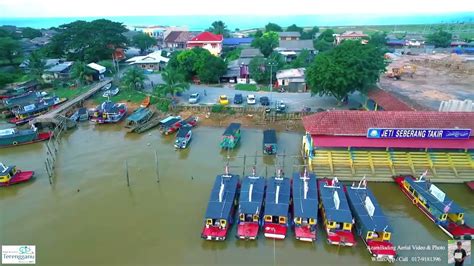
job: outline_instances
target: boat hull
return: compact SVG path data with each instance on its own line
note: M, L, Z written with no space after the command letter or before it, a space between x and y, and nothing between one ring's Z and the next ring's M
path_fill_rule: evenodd
M8 186L17 184L29 181L34 175L34 171L19 171L7 182L0 182L0 187Z
M226 240L226 238L229 227L224 228L224 229L212 226L208 227L204 227L202 232L201 237L206 240L213 241L222 241Z
M367 241L362 237L361 237L368 250L371 255L377 259L377 261L387 261L392 262L394 261L396 257L396 253L395 248L392 243L385 241L375 241L371 240Z
M257 238L259 231L259 224L256 222L242 222L238 224L237 233L237 238L245 240L254 240Z
M295 238L298 240L306 242L312 242L316 241L316 230L312 231L310 227L299 226L295 226L294 230L295 232Z
M50 139L53 135L53 133L51 132L41 132L41 133L30 135L17 137L9 139L0 139L0 148L7 147L17 146L22 145L30 144Z
M285 239L287 232L287 226L285 225L271 223L268 223L264 224L264 235L266 238L277 239Z

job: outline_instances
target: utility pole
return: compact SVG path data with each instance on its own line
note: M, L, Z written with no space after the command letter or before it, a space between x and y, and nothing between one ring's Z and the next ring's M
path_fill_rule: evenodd
M270 89L270 105L272 101L272 89L273 85L272 87L273 83L272 85L273 78L272 80L273 76L273 69L274 63L270 61L268 64L270 67L270 85L269 83Z

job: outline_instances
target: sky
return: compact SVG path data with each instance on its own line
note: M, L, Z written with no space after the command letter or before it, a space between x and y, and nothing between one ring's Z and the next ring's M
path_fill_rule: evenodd
M142 0L125 1L119 0L0 0L0 17L65 17L70 16L74 17L95 16L163 16L186 15L269 15L273 16L288 15L366 14L389 15L421 14L465 12L474 12L474 0L390 0L262 0Z

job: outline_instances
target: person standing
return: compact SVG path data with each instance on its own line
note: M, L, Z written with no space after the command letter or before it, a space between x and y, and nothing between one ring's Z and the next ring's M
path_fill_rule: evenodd
M455 252L453 253L455 260L455 266L463 266L463 265L466 255L467 257L466 252L462 247L462 243L463 242L459 241L457 243L457 249L453 251Z

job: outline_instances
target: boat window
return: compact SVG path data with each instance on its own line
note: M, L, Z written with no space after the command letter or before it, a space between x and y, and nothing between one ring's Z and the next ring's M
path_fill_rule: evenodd
M373 232L372 231L368 231L367 233L367 237L365 238L370 239L373 237Z
M301 224L301 217L295 217L294 220L296 224Z
M254 216L253 214L253 222L258 222L259 218L259 215L255 214Z
M459 213L458 216L459 220L462 220L463 219L464 213Z
M244 221L245 219L244 215L245 216L242 212L239 216L240 216L240 221Z
M286 217L280 216L279 219L279 223L281 224L285 224L286 222Z
M226 220L225 219L221 219L220 222L220 226L224 228L225 226L226 228Z
M212 225L213 223L212 219L207 219L206 221L206 225Z
M344 223L343 228L345 230L351 230L352 226L352 224L348 223Z
M265 221L266 222L272 222L272 216L268 215L267 215L264 217Z
M8 176L0 176L0 181L7 181L8 180Z
M246 215L244 220L247 222L252 222L253 221L253 217L252 214L248 214Z
M309 219L309 224L314 225L316 224L316 219L312 218Z
M440 219L443 221L447 219L447 214L442 214Z
M384 232L383 236L383 240L390 240L391 236L391 233L387 232Z

